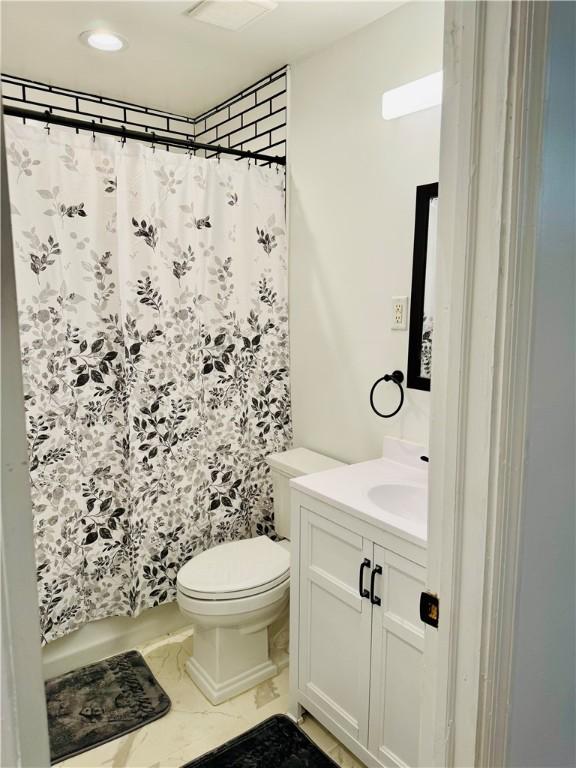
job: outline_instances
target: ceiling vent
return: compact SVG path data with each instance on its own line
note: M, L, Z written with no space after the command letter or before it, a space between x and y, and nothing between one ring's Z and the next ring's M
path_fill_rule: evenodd
M186 11L186 15L194 20L232 31L239 31L277 8L278 3L271 0L201 0Z

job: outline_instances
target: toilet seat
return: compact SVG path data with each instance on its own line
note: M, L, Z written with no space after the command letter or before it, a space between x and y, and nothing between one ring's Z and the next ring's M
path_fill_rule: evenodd
M207 619L214 619L219 626L234 626L246 616L253 614L258 611L265 611L274 606L280 601L288 599L290 579L286 579L281 583L258 594L234 599L212 599L198 598L187 595L179 589L177 593L177 599L180 609L187 614L194 616L198 620L201 616L204 624Z
M290 557L288 548L277 543L265 536L260 536L255 538L226 543L207 550L194 558L180 569L177 578L177 589L180 594L194 601L232 601L269 593L289 581Z

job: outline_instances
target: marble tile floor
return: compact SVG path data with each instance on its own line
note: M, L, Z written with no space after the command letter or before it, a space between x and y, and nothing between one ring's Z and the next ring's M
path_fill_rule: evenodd
M274 678L216 707L212 706L189 678L184 667L192 641L191 631L187 629L137 647L172 701L171 710L166 716L132 733L58 764L62 768L176 768L238 735L274 714L285 713L288 705L288 669L286 668ZM312 717L307 716L302 728L341 768L363 768L363 764L354 757Z

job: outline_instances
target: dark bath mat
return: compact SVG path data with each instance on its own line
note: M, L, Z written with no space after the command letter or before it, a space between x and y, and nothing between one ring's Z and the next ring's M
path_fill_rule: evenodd
M330 758L289 718L283 715L277 715L270 718L218 748L186 764L183 768L337 768L337 764Z
M52 764L56 763L129 733L161 717L169 711L172 702L157 682L141 654L136 651L129 651L49 680L45 683Z

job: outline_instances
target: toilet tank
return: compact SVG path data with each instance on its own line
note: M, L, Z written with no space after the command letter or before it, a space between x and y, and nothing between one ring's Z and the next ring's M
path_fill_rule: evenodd
M293 478L343 466L344 463L305 448L296 448L287 451L271 454L266 459L271 470L273 489L275 525L277 535L283 538L290 538L290 496L289 481Z

